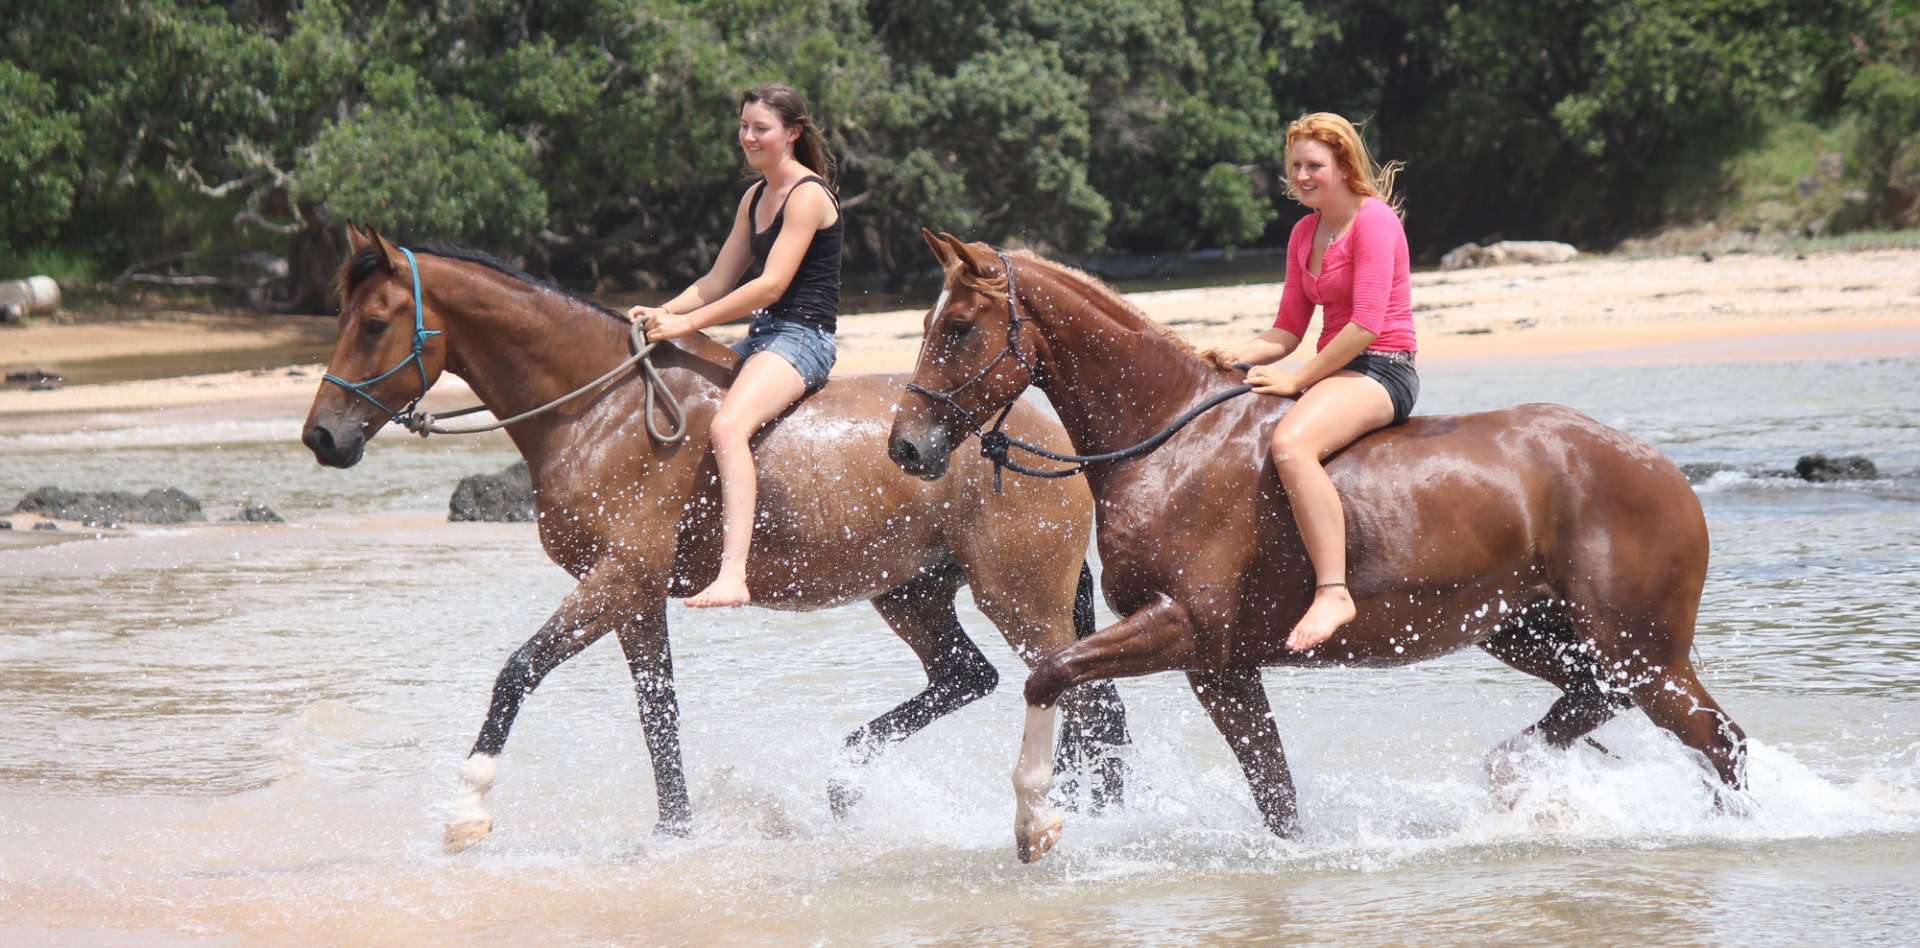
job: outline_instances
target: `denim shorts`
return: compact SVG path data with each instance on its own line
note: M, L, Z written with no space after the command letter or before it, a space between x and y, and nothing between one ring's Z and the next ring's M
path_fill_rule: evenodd
M1389 351L1367 350L1342 368L1367 376L1380 383L1388 392L1393 408L1393 418L1390 424L1399 424L1407 420L1418 397L1420 385L1415 365L1415 353L1408 351Z
M774 317L763 313L755 317L746 337L732 344L731 348L745 360L760 352L772 352L786 361L801 375L809 394L825 385L830 371L837 358L837 344L833 335L820 328L797 320Z

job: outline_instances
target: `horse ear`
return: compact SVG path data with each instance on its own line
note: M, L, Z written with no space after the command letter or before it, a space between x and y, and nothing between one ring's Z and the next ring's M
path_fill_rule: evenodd
M377 257L389 272L397 275L406 271L405 260L399 249L376 230L370 229L368 235Z
M367 236L351 223L345 224L350 250L350 255L355 255L370 246L371 242Z
M997 268L997 257L988 245L981 243L967 243L951 233L944 233L940 236L947 242L952 253L975 275L990 278Z
M921 236L944 269L950 267L954 259L954 254L943 241L941 237L936 235L928 229L923 227L921 231Z

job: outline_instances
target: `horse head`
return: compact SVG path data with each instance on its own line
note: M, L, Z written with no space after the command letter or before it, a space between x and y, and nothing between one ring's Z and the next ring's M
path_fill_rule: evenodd
M336 344L306 421L302 440L322 465L349 468L362 457L367 439L391 419L405 420L445 367L447 344L420 289L417 260L375 231L363 232L348 226L351 252L335 280L341 303Z
M907 473L931 480L945 475L952 450L969 434L977 432L993 413L1003 410L1034 382L1040 341L1029 320L1021 317L1011 259L981 243L967 243L948 233L937 235L923 229L922 235L946 272L942 292L926 317L923 342L912 380L898 402L887 453Z

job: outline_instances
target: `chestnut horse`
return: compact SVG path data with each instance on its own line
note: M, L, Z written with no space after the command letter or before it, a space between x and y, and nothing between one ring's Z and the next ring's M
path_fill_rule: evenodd
M1225 401L1147 455L1085 468L1095 498L1103 593L1122 620L1041 660L1024 686L1029 718L1016 773L1016 843L1023 860L1037 858L1057 840L1062 823L1045 805L1052 707L1067 687L1167 670L1186 671L1194 692L1239 761L1269 829L1284 836L1297 829L1295 794L1258 669L1271 665L1401 666L1474 645L1563 692L1542 719L1503 747L1536 740L1564 748L1631 705L1704 756L1727 787L1743 786L1744 735L1698 681L1689 654L1708 558L1707 530L1697 498L1675 465L1647 444L1565 407L1539 404L1469 415L1420 417L1362 438L1325 465L1345 502L1351 585L1359 617L1312 653L1294 653L1284 641L1312 598L1314 575L1269 456L1269 434L1292 400L1250 395ZM931 480L941 477L957 444L1033 384L1051 399L1081 455L1108 453L1145 441L1194 404L1223 394L1242 380L1221 354L1196 352L1092 277L1030 255L998 256L984 245L924 234L948 273L943 305L930 312L913 384L899 399L889 453L905 470Z
M996 495L986 462L966 466L950 484L934 485L905 476L884 455L892 392L902 379L872 376L836 380L764 429L755 447L761 483L748 583L756 606L807 611L866 599L919 657L930 680L925 690L857 730L846 739L845 755L855 765L996 687L997 673L964 632L955 614L956 590L968 584L979 608L1029 663L1093 631L1091 576L1085 567L1092 501L1084 485L1018 484ZM721 538L717 480L706 433L738 361L730 349L699 336L654 348L648 358L685 413L685 439L666 444L648 436L646 387L634 374L507 428L534 481L539 537L547 555L579 581L555 614L509 659L497 677L485 722L462 770L463 796L445 837L450 851L473 845L492 828L483 801L518 708L551 670L610 632L616 636L629 666L655 779L660 832L685 833L690 819L666 616L666 600L702 588L717 572ZM500 419L561 397L619 364L630 345L627 319L467 250L401 250L379 235L349 230L353 253L340 272L339 337L302 438L321 464L345 468L360 460L366 441L445 371L462 377ZM1107 785L1094 787L1096 804L1120 791L1121 767L1111 750L1128 739L1117 693L1107 684L1070 696L1062 766L1094 765ZM1059 426L1031 405L1015 414L1025 436L1067 446ZM838 781L829 794L836 814L852 801L852 788Z

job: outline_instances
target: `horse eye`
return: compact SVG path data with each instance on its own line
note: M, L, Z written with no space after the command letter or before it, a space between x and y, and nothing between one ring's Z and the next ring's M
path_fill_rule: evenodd
M974 328L971 323L955 321L949 321L943 328L944 333L951 338L958 339L966 337Z
M388 327L388 322L381 320L369 320L365 323L364 330L365 334L369 336L380 336Z

